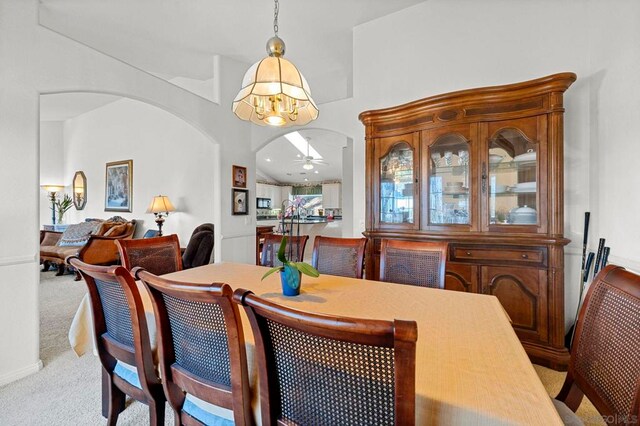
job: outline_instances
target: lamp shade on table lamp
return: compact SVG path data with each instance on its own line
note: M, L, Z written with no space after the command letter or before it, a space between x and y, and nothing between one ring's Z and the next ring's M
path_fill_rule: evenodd
M153 198L147 210L147 213L153 213L156 217L155 221L158 226L159 236L162 236L162 227L166 216L171 212L175 211L175 208L167 196L159 195Z

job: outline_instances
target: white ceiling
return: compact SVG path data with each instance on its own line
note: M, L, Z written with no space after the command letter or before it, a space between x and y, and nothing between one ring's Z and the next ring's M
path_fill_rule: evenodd
M203 80L213 77L212 57L218 53L250 64L265 56L265 43L273 34L273 1L262 0L40 0L39 22L45 26L110 55L147 71L167 78L182 77ZM350 96L352 68L352 31L355 26L417 4L424 0L284 0L280 2L279 35L287 43L286 57L295 63L308 81L317 104Z
M40 121L64 121L98 108L122 98L110 95L87 93L63 93L61 94L40 95Z
M298 131L302 136L309 139L311 146L315 148L328 165L314 164L314 169L306 170L302 168L303 163L294 163L294 160L302 160L302 154L284 137L278 138L257 152L256 160L257 176L270 181L274 180L278 183L306 183L303 179L308 178L310 182L316 182L338 180L342 180L342 148L346 146L347 141L346 137L336 133L322 130L303 129Z

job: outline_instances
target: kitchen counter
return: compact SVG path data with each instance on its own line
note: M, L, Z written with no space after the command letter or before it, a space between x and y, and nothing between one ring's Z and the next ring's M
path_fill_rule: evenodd
M310 224L325 223L329 223L334 221L338 221L342 220L341 218L337 218L332 220L328 220L325 218L320 218L318 219L308 219L300 220L299 224ZM274 218L266 217L257 217L257 222L270 221L274 221L274 220L280 223L281 221ZM286 223L290 223L290 219L286 219ZM297 222L298 221L294 220L294 227Z

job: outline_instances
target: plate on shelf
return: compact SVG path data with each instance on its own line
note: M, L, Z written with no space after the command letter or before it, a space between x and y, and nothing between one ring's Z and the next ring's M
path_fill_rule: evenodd
M523 188L509 187L509 192L512 193L536 193L536 189L534 188Z
M445 195L454 195L467 194L468 192L468 188L461 187L457 188L448 188L442 193Z
M535 151L531 151L517 156L513 158L514 163L515 162L522 162L535 161L536 159L536 153Z
M535 191L537 186L537 182L533 181L535 182L524 182L518 183L512 186L512 188L519 190Z

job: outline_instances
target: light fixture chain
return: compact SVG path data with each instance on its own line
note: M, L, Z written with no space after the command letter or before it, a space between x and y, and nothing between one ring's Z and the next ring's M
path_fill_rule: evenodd
M278 28L279 30L278 23L279 6L279 2L278 0L274 0L275 4L274 9L274 20L273 24L274 30L275 35L278 36Z

